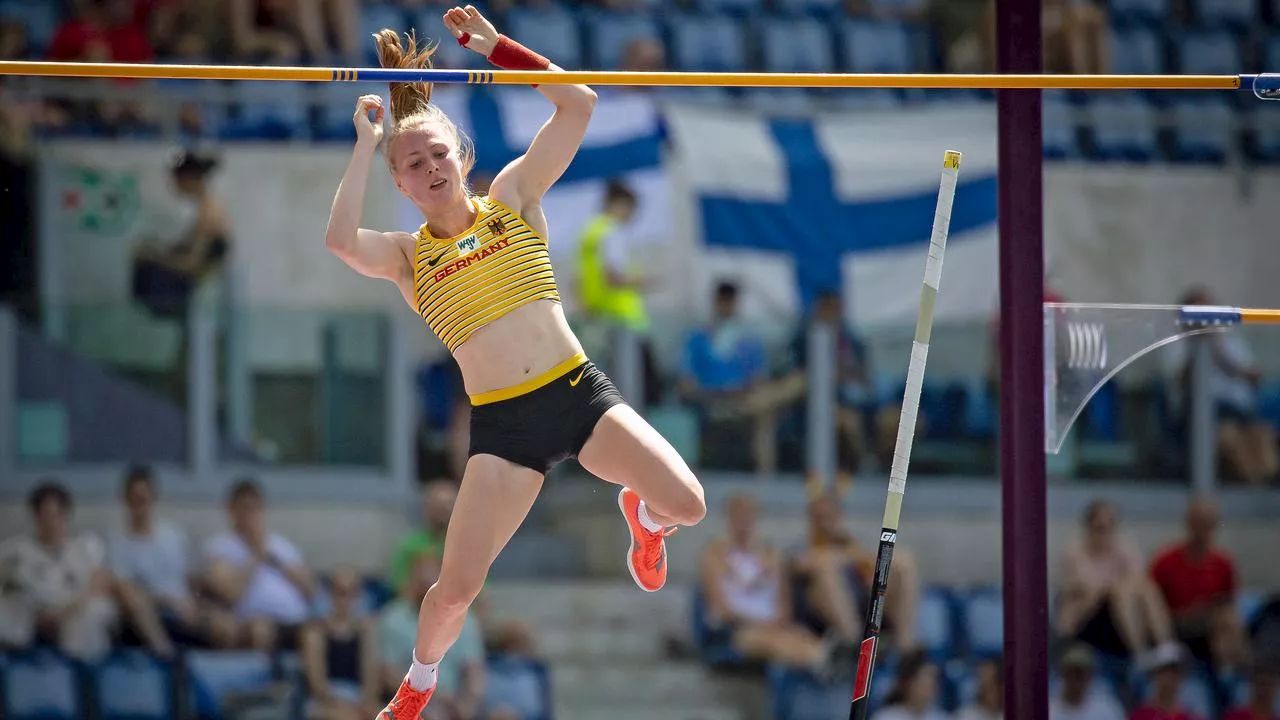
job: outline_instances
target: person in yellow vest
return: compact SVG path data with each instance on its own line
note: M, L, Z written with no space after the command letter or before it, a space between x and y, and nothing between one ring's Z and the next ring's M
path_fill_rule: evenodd
M618 232L634 218L638 204L636 194L620 180L610 180L607 185L602 210L587 223L580 237L578 249L578 279L579 301L585 314L608 325L624 327L640 336L644 382L644 400L648 405L661 401L661 379L657 373L650 343L647 338L650 322L643 295L646 280L628 269L626 239Z

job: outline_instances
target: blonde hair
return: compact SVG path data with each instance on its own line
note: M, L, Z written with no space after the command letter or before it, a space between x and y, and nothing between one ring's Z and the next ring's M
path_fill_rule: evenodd
M438 106L430 103L432 84L424 82L390 82L392 128L386 138L385 158L391 170L395 170L390 151L394 141L407 132L426 126L440 127L453 138L459 154L459 161L464 181L475 165L474 147L471 141ZM436 46L430 45L419 48L414 30L405 33L403 45L399 34L389 29L383 29L374 34L380 65L385 68L410 69L431 68L431 57L435 54Z

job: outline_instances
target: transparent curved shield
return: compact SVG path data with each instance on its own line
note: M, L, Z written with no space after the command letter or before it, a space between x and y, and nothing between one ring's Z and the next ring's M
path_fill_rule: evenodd
M1059 452L1070 429L1087 403L1106 382L1139 357L1165 345L1193 335L1225 331L1228 325L1189 321L1187 308L1180 306L1144 305L1118 305L1075 303L1044 303L1046 451L1052 454Z
M1263 73L1255 77L1253 81L1253 91L1258 98L1266 100L1280 100L1280 74L1274 73Z

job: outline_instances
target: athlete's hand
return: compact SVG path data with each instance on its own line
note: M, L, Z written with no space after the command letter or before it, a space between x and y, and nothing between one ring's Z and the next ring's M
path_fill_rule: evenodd
M498 39L498 33L494 26L472 5L468 5L463 8L455 7L445 12L443 16L443 22L456 39L466 34L470 36L464 46L488 58L496 46Z
M382 98L377 95L372 94L363 96L358 99L353 120L357 134L357 144L362 144L371 147L375 147L380 143L384 132L383 121L385 113ZM370 110L375 113L372 121L369 116Z

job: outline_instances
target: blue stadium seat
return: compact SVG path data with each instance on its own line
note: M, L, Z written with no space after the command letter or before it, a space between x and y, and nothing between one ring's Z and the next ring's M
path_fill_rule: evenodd
M775 9L789 16L804 14L812 14L825 17L839 13L841 0L775 0Z
M1239 43L1233 34L1223 31L1186 32L1174 42L1178 57L1178 66L1183 74L1232 75L1239 73L1242 67Z
M980 657L994 656L1003 653L1003 602L1001 592L998 588L976 590L960 598L961 612L966 644L970 653Z
M593 69L606 70L617 69L623 53L629 44L640 39L661 40L661 31L654 15L646 12L593 12L587 15L588 36L592 39L591 57Z
M953 655L956 649L955 616L955 599L948 591L938 588L928 588L921 594L917 620L917 632L919 640L925 651L936 661L941 661Z
M1129 25L1138 24L1155 26L1164 24L1172 15L1172 0L1111 0L1110 7L1111 18L1116 22L1123 25Z
M699 11L714 13L724 12L740 17L750 16L762 10L764 6L764 0L695 0L695 6Z
M221 651L213 652L197 651L186 654L186 666L188 678L188 700L190 707L198 717L219 720L224 717L223 710L224 699L228 693L250 693L266 689L275 679L271 659L266 653L249 651Z
M1093 133L1095 151L1101 160L1150 161L1158 155L1157 120L1154 109L1136 93L1120 91L1108 91L1097 95L1088 105L1086 110Z
M365 49L365 58L371 67L378 67L378 60L376 47L370 36L383 29L388 28L402 33L409 27L405 11L390 2L370 2L359 4L361 37L362 43L361 47ZM421 34L425 28L419 26L419 43L427 39Z
M1119 436L1119 394L1118 385L1114 382L1106 382L1089 400L1084 410L1081 427L1081 436L1089 440L1106 441L1116 441Z
M1143 27L1132 27L1127 29L1113 28L1110 33L1111 63L1111 72L1118 74L1129 74L1140 75L1161 74L1165 73L1165 55L1160 36L1153 30Z
M229 117L220 129L220 136L224 139L252 139L275 140L308 139L310 135L309 108L311 104L309 94L314 88L305 87L304 83L261 81L239 81L230 85L238 111Z
M770 72L831 72L835 70L833 41L825 23L809 18L775 18L766 19L760 28L764 69Z
M867 2L874 14L884 15L889 14L900 17L909 12L919 13L927 9L929 4L928 0L869 0Z
M682 14L669 18L668 25L670 31L672 60L675 67L685 71L707 71L712 72L739 71L747 67L745 31L741 22L727 15Z
M173 674L172 666L142 651L124 651L113 654L92 670L92 697L100 712L99 720L167 720L175 716Z
M486 667L485 705L492 709L506 708L512 710L523 720L551 720L552 713L551 683L547 667L538 661L511 657L501 657L488 660Z
M386 83L323 83L317 90L317 104L313 134L315 140L353 142L356 136L353 118L356 100L363 95L372 94L381 96L385 107L389 107L389 89Z
M1195 0L1195 14L1197 22L1204 26L1218 28L1226 28L1239 31L1245 30L1252 24L1259 20L1259 8L1255 7L1255 0Z
M29 46L29 53L33 56L43 57L59 23L59 11L60 3L53 0L8 0L0 4L0 19L18 20L25 28Z
M1174 159L1183 162L1199 162L1222 163L1231 152L1236 142L1236 123L1234 113L1222 94L1196 95L1183 93L1176 96L1172 108L1172 117L1174 133L1173 150Z
M509 26L513 37L529 38L523 41L532 49L550 59L558 66L568 69L583 68L584 58L580 28L574 14L556 5L543 8L514 8L508 13L506 22Z
M911 32L907 25L894 22L875 22L864 20L847 20L841 24L845 66L848 71L858 73L904 73L913 71L916 65Z
M994 439L996 429L998 410L993 396L987 386L985 377L974 377L966 382L966 391L964 435L971 439ZM1057 157L1075 156L1075 146L1074 128L1068 128L1071 134L1064 140L1059 137L1060 131L1049 126L1056 121L1054 114L1054 105L1046 95L1045 102L1045 111L1042 115L1044 128L1043 133L1046 147L1069 145L1059 153L1052 153Z
M2 670L4 708L0 716L10 720L76 720L81 717L80 684L81 673L78 664L51 650L39 649L12 655Z

